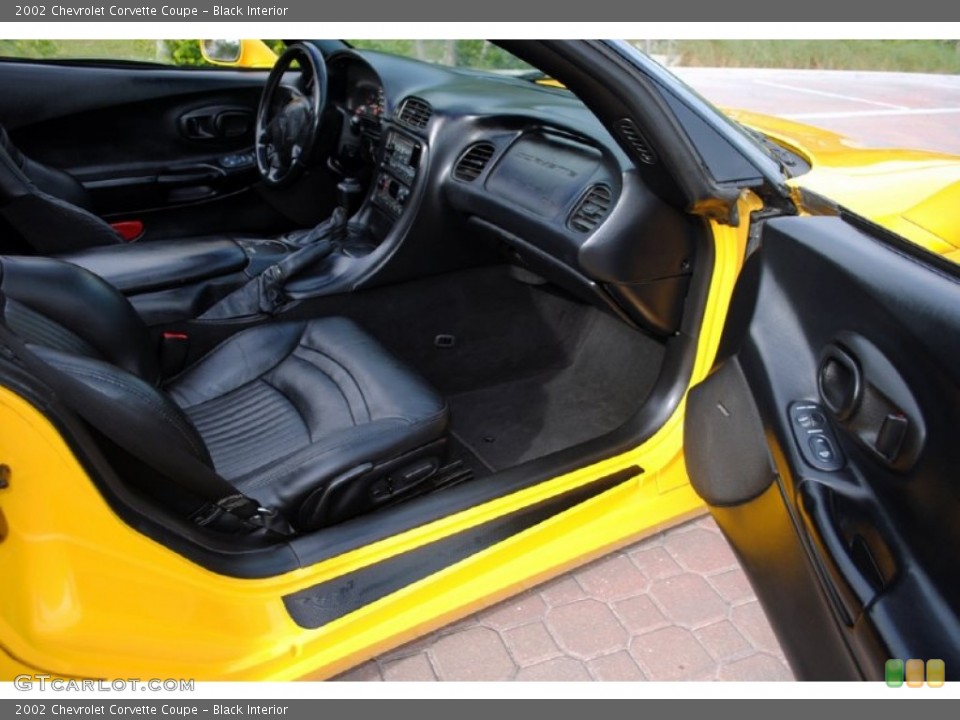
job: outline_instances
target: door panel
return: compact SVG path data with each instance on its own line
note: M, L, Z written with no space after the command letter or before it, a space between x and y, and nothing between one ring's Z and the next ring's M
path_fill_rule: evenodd
M21 151L36 161L68 171L82 182L92 197L95 211L109 220L144 219L148 238L204 234L223 231L260 233L286 229L289 225L254 188L258 178L252 154L255 115L266 73L245 71L182 69L139 65L117 66L7 61L0 63L0 89L6 101L0 107L0 119Z
M887 658L944 659L948 678L960 674L960 584L953 550L960 540L960 284L956 267L851 218L780 218L765 225L761 247L747 261L737 286L714 373L689 394L685 447L690 478L738 553L799 677L819 679L882 678Z

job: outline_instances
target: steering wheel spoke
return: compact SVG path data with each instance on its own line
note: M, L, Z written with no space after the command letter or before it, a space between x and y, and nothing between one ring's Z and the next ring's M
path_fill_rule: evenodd
M255 153L259 172L264 183L274 186L286 185L302 173L310 157L319 129L327 94L327 71L322 53L313 45L299 43L289 47L278 60L269 76L258 108ZM292 85L285 81L285 77L295 62L300 73Z

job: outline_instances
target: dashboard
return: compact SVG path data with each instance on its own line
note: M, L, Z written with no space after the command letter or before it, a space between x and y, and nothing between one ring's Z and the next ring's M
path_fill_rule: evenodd
M612 133L571 93L514 77L453 69L376 52L342 51L328 59L330 104L336 109L342 126L338 152L349 162L363 163L369 189L359 217L375 229L385 259L396 257L402 249L436 247L438 235L459 227L458 239L482 244L510 262L546 279L652 333L663 336L677 333L694 262L695 236L702 228L659 196L623 151Z

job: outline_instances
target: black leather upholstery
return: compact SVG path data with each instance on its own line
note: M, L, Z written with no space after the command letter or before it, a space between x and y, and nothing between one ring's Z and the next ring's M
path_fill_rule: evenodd
M0 126L0 214L10 227L37 253L55 253L103 245L116 245L124 241L110 225L88 210L89 200L83 187L72 176L29 160L12 144L5 130Z
M166 388L177 405L183 409L205 441L217 471L247 494L270 506L289 507L298 505L325 480L371 460L395 457L443 436L448 418L445 403L421 380L391 357L379 344L348 319L330 318L306 322L257 327L237 334L171 382Z
M92 206L89 195L81 183L70 174L34 161L23 154L13 143L4 127L0 125L0 148L20 171L42 192L60 199L65 202L86 210L91 210Z
M263 505L276 508L300 529L310 529L362 510L364 493L351 488L352 503L339 516L327 514L338 504L321 500L332 480L360 468L364 471L354 482L373 482L378 467L437 442L445 433L449 415L444 400L350 320L334 318L260 326L237 333L178 376L158 385L156 348L127 300L113 287L86 270L55 259L0 258L0 288L6 297L5 322L49 364L96 389L106 405L158 443L158 451L173 444L210 464L223 477Z
M143 322L129 303L116 289L95 275L67 263L45 258L23 257L5 257L2 262L3 272L1 288L7 299L5 313L8 326L27 341L69 352L79 349L74 338L81 341L90 349L86 354L103 360L152 383L159 379L158 352Z
M105 279L116 288L124 292L142 293L177 287L245 270L248 260L246 252L236 241L223 237L207 237L157 242L138 243L121 247L111 245L57 255L61 259L85 268Z

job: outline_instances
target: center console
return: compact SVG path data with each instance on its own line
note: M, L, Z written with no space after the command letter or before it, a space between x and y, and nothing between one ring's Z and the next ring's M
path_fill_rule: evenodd
M372 200L373 204L384 211L395 220L401 215L410 197L423 149L420 141L392 129L387 132L384 142L384 147L379 169L374 181Z

